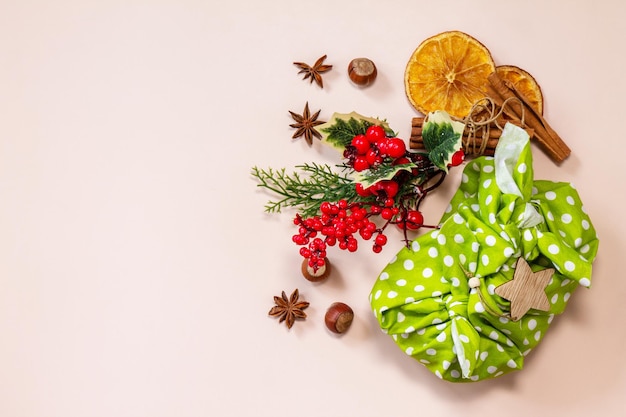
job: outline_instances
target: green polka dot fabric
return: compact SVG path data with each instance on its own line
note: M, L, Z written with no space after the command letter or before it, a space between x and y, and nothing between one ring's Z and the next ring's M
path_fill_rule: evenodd
M525 357L542 339L555 315L562 313L573 291L579 286L590 287L592 264L598 250L598 240L592 224L574 187L567 183L533 180L532 158L528 135L519 127L509 124L504 129L494 157L481 157L469 162L464 170L461 183L442 219L439 229L420 236L395 256L379 275L370 295L371 306L381 327L405 353L422 363L440 378L456 382L476 381L496 377L523 367ZM494 293L497 286L512 280L517 260L523 256L534 271L553 267L555 271L545 291L551 306L547 312L531 309L516 322L509 318L510 302ZM478 278L479 285L470 287L469 282L472 277Z

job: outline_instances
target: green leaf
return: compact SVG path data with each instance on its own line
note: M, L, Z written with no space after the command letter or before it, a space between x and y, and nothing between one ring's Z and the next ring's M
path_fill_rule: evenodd
M400 171L404 170L409 171L418 166L412 162L408 163L395 165L384 164L375 169L365 170L354 174L355 181L362 184L365 189L383 180L390 180Z
M354 137L360 134L365 134L369 126L376 125L382 126L389 135L395 136L395 133L391 130L386 122L375 118L363 116L355 112L346 114L338 113L334 113L329 121L321 125L319 125L317 129L322 135L321 141L333 147L342 153L348 145L349 145Z
M446 172L451 161L453 154L461 148L462 144L462 134L465 127L464 123L452 120L446 112L442 111L436 111L429 114L427 120L424 124L422 134L424 146L428 153L430 159L435 166Z

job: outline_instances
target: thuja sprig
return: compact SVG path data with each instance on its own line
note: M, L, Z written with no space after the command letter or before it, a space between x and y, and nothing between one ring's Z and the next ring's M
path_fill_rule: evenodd
M283 168L275 170L271 168L263 169L256 167L252 167L252 174L259 182L258 187L265 188L281 196L280 200L270 201L265 205L265 211L269 213L280 213L282 208L291 207L297 207L301 216L306 218L318 215L320 204L325 201L336 201L340 199L350 200L357 197L353 180L347 176L336 173L328 164L306 163L295 167L300 171L289 173Z

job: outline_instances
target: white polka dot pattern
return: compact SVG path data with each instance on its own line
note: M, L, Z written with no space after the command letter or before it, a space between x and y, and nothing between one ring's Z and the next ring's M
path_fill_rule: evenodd
M562 313L576 286L591 286L591 265L597 252L598 240L589 216L584 212L577 192L570 184L545 181L534 181L530 148L526 143L509 174L522 195L501 192L497 181L498 169L493 158L478 158L465 167L460 185L442 219L440 229L421 235L406 248L402 249L381 273L370 294L371 307L383 331L391 336L406 354L421 362L440 378L451 381L474 381L496 377L523 367L524 357L539 343L556 314ZM550 311L544 312L532 309L517 322L506 318L508 302L495 294L496 287L513 278L516 260L522 255L536 270L552 266L556 271L545 291L550 302ZM531 227L521 227L529 216L529 204L544 220ZM467 282L472 275L477 282L474 289Z

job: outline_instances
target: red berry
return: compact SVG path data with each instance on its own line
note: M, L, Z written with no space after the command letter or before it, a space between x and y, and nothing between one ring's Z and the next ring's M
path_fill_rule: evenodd
M368 162L370 166L381 163L383 159L378 153L375 149L371 149L366 153L365 158L367 162Z
M393 216L393 212L392 210L388 208L384 208L381 213L381 217L385 220L390 220Z
M371 164L369 163L365 157L359 156L357 157L356 157L353 163L353 167L355 171L359 172L370 168Z
M376 244L374 245L373 245L372 249L374 253L380 253L382 250L382 246Z
M405 155L406 151L406 146L405 142L401 139L397 138L392 138L388 140L386 148L387 148L387 155L393 158L399 158Z
M371 143L375 143L384 138L385 138L385 131L383 127L378 125L373 125L369 127L368 128L365 135L368 140Z
M403 156L396 159L395 158L391 165L396 165L407 164L411 162L407 157L406 157Z
M448 166L457 166L464 162L465 158L465 154L463 150L458 150L452 155L451 162Z
M384 157L388 155L388 143L389 143L387 138L386 138L379 140L376 144L377 149L378 147L379 154Z
M387 236L381 233L377 235L375 239L375 243L380 246L384 246L387 242Z
M313 223L313 229L317 231L321 231L323 227L323 224L319 217L315 217Z
M360 236L365 240L369 240L372 236L372 232L366 229L361 229L359 232Z
M416 210L411 210L407 213L406 220L406 228L412 230L416 230L420 228L423 224L424 219L422 214L420 211Z
M369 187L369 189L373 195L377 195L377 197L382 190L382 186L380 181L373 184Z
M423 224L423 217L422 213L417 210L410 210L404 213L400 219L396 223L398 227L402 230L418 230Z
M359 196L366 197L372 195L372 193L370 189L369 188L365 188L361 183L356 183L355 187L356 191L356 192Z
M352 139L351 144L354 147L357 154L364 155L370 148L370 144L368 140L365 136L366 135L357 135Z
M379 185L380 183L381 190L384 191L386 197L391 198L395 197L397 194L399 190L399 185L396 181L390 180L383 180L378 183Z
M361 221L365 218L367 213L365 209L360 208L358 209L353 209L351 215L351 216L355 221L356 222Z
M389 197L393 197L397 194L399 189L399 185L396 181L392 180L380 180L369 187L372 193L373 194L383 199Z

